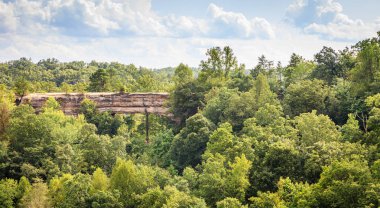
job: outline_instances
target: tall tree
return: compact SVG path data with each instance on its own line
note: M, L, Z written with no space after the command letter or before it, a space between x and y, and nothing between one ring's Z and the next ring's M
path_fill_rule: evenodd
M184 126L186 119L187 119L197 113L199 108L202 108L204 104L204 95L207 90L198 80L194 80L185 84L177 86L171 94L170 97L170 106L175 118L179 119L179 126Z
M323 80L330 85L335 83L336 82L336 78L340 78L344 76L342 68L339 61L339 54L333 49L329 47L324 46L322 50L318 53L315 56L315 60L317 64L317 65L313 72L312 73L312 77L314 78Z
M285 81L284 87L288 87L289 85L309 78L312 72L315 68L316 67L315 63L311 62L312 61L307 61L302 57L298 55L294 54L293 53L289 62L288 66L285 67L284 72L284 83Z
M90 80L89 91L100 92L109 91L110 77L109 75L105 69L98 69L96 72L91 75Z
M350 72L350 77L352 81L352 89L355 94L360 97L364 97L380 92L380 85L378 80L380 79L380 32L378 32L378 37L373 38L364 40L355 45L355 48L357 52L357 63L355 67Z
M11 112L14 107L14 101L15 99L13 93L9 90L4 85L0 84L0 142L4 141L6 140L5 135L6 129L8 128L9 122L11 116Z
M174 77L173 75L173 80L176 86L180 85L185 84L193 80L193 73L191 69L186 65L182 63L180 65L175 68Z
M246 73L245 65L243 63L241 66L236 69L231 71L230 75L230 79L227 84L228 88L233 89L237 88L239 91L244 92L248 91L251 87L252 89L253 81L253 77Z
M198 113L186 120L186 125L175 137L172 143L170 150L170 155L175 167L182 171L185 167L190 166L194 167L201 162L201 156L205 150L210 135L215 126L206 118L201 114Z
M287 67L295 67L304 61L306 60L300 55L293 53L291 54L293 55L291 55L289 63Z
M207 79L218 78L223 78L221 77L227 78L232 70L236 69L238 66L237 59L234 54L232 49L228 46L226 46L222 49L219 47L214 47L207 50L206 55L208 59L200 63L201 72L198 77L202 80L206 81Z
M252 69L250 73L255 79L259 74L263 74L268 75L274 70L274 65L273 61L269 61L264 55L260 55L262 56L258 57L258 64Z

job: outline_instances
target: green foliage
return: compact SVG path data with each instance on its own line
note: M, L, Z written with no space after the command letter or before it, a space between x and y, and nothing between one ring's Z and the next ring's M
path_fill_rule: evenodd
M201 114L197 114L186 120L186 126L181 130L179 134L175 136L170 149L170 156L174 166L180 170L183 170L185 167L190 166L194 167L201 162L201 156L205 150L210 135L215 126L203 116Z
M232 50L229 46L225 46L222 50L220 47L214 47L207 50L206 56L209 58L205 61L201 61L200 65L201 71L199 75L199 79L206 82L210 82L212 84L214 80L212 79L217 79L222 80L228 77L231 71L232 71L238 67L237 59L234 55L233 51Z
M31 208L47 208L51 207L50 203L50 199L48 193L48 186L44 183L40 181L33 184L30 191L25 194L21 200L21 202L20 207Z
M205 152L202 156L204 160L213 155L218 154L223 155L228 161L232 162L235 158L235 157L239 156L243 153L249 156L251 156L253 153L252 149L250 148L251 144L249 140L245 138L240 138L234 135L233 136L232 126L228 123L223 123L212 133L209 140L207 144L207 148Z
M104 191L108 190L110 183L109 185L109 180L107 176L103 171L101 168L97 168L94 172L92 176L92 188L97 191Z
M99 92L108 91L110 88L110 78L108 73L103 69L98 69L95 73L91 75L90 80L89 91Z
M144 92L148 92L157 91L157 89L156 89L158 84L156 80L154 78L152 74L148 73L144 74L142 74L142 76L141 77L140 75L136 81L139 86L140 86L140 90L138 90Z
M255 160L252 160L253 164L250 175L250 181L252 185L250 192L256 193L259 191L275 191L277 182L281 177L291 177L298 180L302 174L302 163L301 163L303 155L301 153L293 140L281 140L273 143L258 142L255 148L257 152L255 156Z
M268 103L265 104L265 105L259 108L256 112L254 117L256 118L257 124L263 126L267 126L272 124L276 122L276 120L283 116L283 112L281 106L272 105Z
M340 207L365 207L366 203L366 191L372 179L371 174L368 167L365 163L355 161L349 162L341 161L343 162L335 162L330 166L326 167L321 175L321 178L317 184L315 193L317 197L318 202L321 207L329 207L333 206Z
M166 167L170 165L170 157L169 153L174 137L172 130L168 130L166 129L156 134L152 139L151 143L151 147L150 158L152 158L152 163L157 165L161 167Z
M72 90L72 86L65 82L64 81L61 85L61 87L62 91L66 93L67 94L71 92Z
M68 62L64 63L54 59L41 60L36 64L25 58L0 64L0 84L5 84L9 87L13 88L18 96L22 96L28 94L28 92L54 92L59 91L67 93L72 91L82 93L87 90L92 91L119 91L123 88L126 92L137 91L168 91L172 86L171 79L174 69L153 71L143 68L137 69L133 64L127 65L114 62L108 63L101 63L93 61L90 63L85 63L81 61Z
M181 64L176 67L155 70L112 62L95 62L87 63L80 61L63 63L55 59L40 60L37 64L25 58L0 64L0 207L107 207L111 208L132 207L308 207L380 207L380 161L379 157L380 117L379 54L379 36L359 42L351 49L339 51L326 47L316 54L313 62L293 53L289 63L285 68L261 55L257 64L249 75L243 64L239 65L231 47L214 47L207 51L206 58L197 69ZM78 116L67 116L61 111L59 102L49 97L39 113L27 105L18 105L21 97L33 92L81 92L88 91L139 92L170 92L169 107L173 116L168 118L150 115L150 143L145 142L145 115L115 115L111 112L98 112L94 102L84 99Z
M255 208L286 208L286 206L285 204L277 194L266 192L267 193L261 192L259 192L257 197L252 197L248 200L252 201L250 207Z
M266 77L260 73L254 83L253 87L247 92L240 92L236 89L218 88L220 89L211 90L206 96L206 100L207 104L203 110L203 114L208 118L215 124L222 122L227 122L231 123L235 130L240 130L242 128L244 120L254 116L255 112L261 107L268 104L279 106L279 103L277 99L275 94L270 90L270 87Z
M342 67L340 64L339 59L339 54L335 52L335 50L329 47L324 46L322 50L318 53L315 56L315 60L317 64L311 75L312 78L314 78L322 80L329 84L332 84L336 82L336 78L340 78L345 76L344 75Z
M256 104L257 108L264 106L266 103L273 104L278 104L277 98L275 94L271 91L267 78L267 77L262 74L259 74L255 80L254 88L256 96L255 95L256 100Z
M229 197L233 197L239 199L240 201L244 201L245 197L246 191L250 185L250 183L248 177L249 171L251 167L252 163L246 158L244 154L243 154L239 157L235 157L235 160L232 164L231 161L228 165L230 169L227 171L226 184L226 196Z
M4 141L6 140L5 135L6 130L9 124L9 121L11 116L11 112L14 107L14 101L15 99L13 93L9 90L7 89L5 85L0 84L0 141Z
M294 183L288 178L281 178L278 183L278 191L277 193L284 202L287 207L317 207L317 201L313 192L314 191L313 186L312 186L307 183L298 182Z
M112 192L106 191L99 191L90 195L90 196L87 200L87 205L88 207L99 208L122 208L123 206L121 202L119 200L119 195L117 191Z
M18 184L17 190L18 188L17 198L20 199L25 195L28 194L29 191L30 193L31 185L28 179L24 176L22 176L19 181Z
M358 51L357 58L357 63L355 67L350 71L350 77L352 81L353 85L352 86L352 90L357 96L364 97L380 92L379 84L378 83L380 73L380 36L373 38L364 40L355 45L355 47Z
M188 66L181 63L180 65L176 67L173 78L173 80L176 86L182 85L187 83L193 80L193 73L192 71Z
M166 195L165 191L160 188L161 187L158 187L150 189L147 192L139 196L139 203L138 207L143 208L161 208L166 202L168 196Z
M112 192L109 190L110 186L110 180L101 168L97 168L94 172L92 176L92 180L90 192L90 196L87 200L87 204L88 204L92 207L98 207L117 208L122 207L122 203L119 200L120 195L118 191L112 191Z
M213 132L207 144L207 149L205 154L203 155L207 156L210 154L214 155L218 153L229 158L235 158L233 157L228 157L232 152L227 149L234 147L233 146L236 139L234 135L232 133L232 126L228 123L223 123Z
M52 202L53 207L85 207L87 203L86 201L90 197L91 179L91 175L80 174L73 175L64 175L59 178L55 178L50 181L50 187Z
M142 208L146 208L150 207L157 208L161 207L170 208L207 208L206 203L201 199L190 195L184 192L179 191L175 187L171 186L165 186L165 188L161 189L158 187L149 190L144 194L139 196L140 202L137 207Z
M319 113L324 113L326 108L326 104L325 102L329 94L329 88L325 85L323 81L319 80L304 80L291 84L287 87L284 99L284 103L285 109L287 114L291 116L296 116L302 113L309 112L316 109Z
M232 90L225 88L218 88L210 91L206 96L206 100L207 104L203 110L203 114L211 121L215 124L218 124L219 122L226 121L225 117L227 117L226 113L226 109L228 109L230 104L229 105L229 101L235 98L239 99L239 95L236 89Z
M116 161L117 156L122 158L126 156L125 145L126 147L126 142L124 138L119 136L111 137L107 135L102 135L100 136L95 134L93 131L92 134L82 138L83 140L80 146L82 150L82 155L85 162L86 162L87 170L90 171L94 170L96 167L100 167L108 172L110 172L112 168ZM86 129L86 126L82 127Z
M373 178L378 179L380 179L380 160L376 160L370 168Z
M239 200L235 198L232 198L228 197L224 199L223 200L216 203L217 208L238 208L236 207L243 208L248 206L243 206Z
M183 192L181 192L177 190L173 187L165 187L165 191L169 193L169 196L165 205L163 205L163 208L207 208L206 204L203 199L198 198L193 196L191 196Z
M371 108L372 108L369 113L369 117L367 123L366 129L365 130L369 132L366 134L365 143L370 144L378 144L379 142L380 128L380 94L377 94L373 96L369 96L365 101L367 106Z
M137 202L136 194L141 194L145 192L150 188L157 186L156 182L154 181L154 177L152 168L145 166L138 166L134 164L131 160L125 161L127 160L118 159L115 166L113 167L112 172L110 179L111 189L119 191L121 195L121 199L123 203L127 206L131 206Z
M273 61L269 61L264 55L260 55L262 56L258 57L258 64L252 69L250 73L252 77L257 78L259 74L263 74L268 75L273 69Z
M368 156L369 152L366 147L357 143L353 143L345 142L346 143L338 142L329 142L321 141L316 143L312 146L308 147L304 163L304 177L308 182L314 183L318 181L322 172L323 167L331 164L336 161L340 161L344 160L349 161L356 160L365 162L370 159Z
M343 139L346 141L355 142L359 142L362 138L363 134L361 130L360 129L359 122L360 121L356 120L356 116L352 114L350 114L349 113L347 122L346 124L342 126L341 130Z
M269 142L273 142L278 140L282 138L292 139L293 140L297 138L297 132L292 125L292 121L281 116L283 113L280 107L267 104L265 106L260 108L256 113L255 117L247 119L244 123L244 126L241 132L246 136L251 137L260 142L263 141L266 143Z
M58 126L52 118L42 116L38 116L34 114L28 114L21 118L16 118L12 119L9 128L9 135L12 139L9 147L11 151L17 152L17 153L22 161L18 164L19 168L24 164L29 166L30 171L27 171L27 177L33 178L34 177L42 177L44 176L40 165L42 160L47 157L52 156L52 152L47 150L51 144L52 145L51 133L54 128ZM18 172L21 170L13 170Z
M199 195L206 199L207 204L214 204L222 199L226 196L224 189L226 186L226 179L225 179L227 172L226 168L224 167L225 159L221 154L217 154L214 156L208 158L203 165L203 169L201 174L199 176Z
M206 90L204 86L202 86L200 82L196 81L191 81L185 84L177 86L171 94L170 97L170 103L171 111L173 114L179 121L181 125L185 124L186 119L197 113L198 109L203 106L204 98L204 94Z
M199 187L198 194L206 200L207 204L214 205L219 201L226 197L231 197L239 199L241 201L245 201L245 195L246 191L250 184L248 178L248 174L251 167L251 162L247 160L244 154L240 157L236 157L234 162L227 162L225 158L218 153L214 155L209 157L202 165L202 173L200 173L198 179Z
M88 122L93 124L95 125L97 129L97 133L103 135L107 134L112 136L117 134L118 129L124 122L124 118L126 118L122 115L117 115L113 116L110 112L99 112L97 111L95 102L92 101L88 99L84 99L81 103L80 107L79 112L83 114Z
M81 129L84 124L83 118L66 117L61 111L46 111L36 116L30 107L22 106L18 106L13 113L7 133L11 139L9 143L9 149L11 162L17 162L8 167L8 174L17 176L22 174L30 179L35 178L45 178L50 177L60 171L70 172L74 173L80 171L81 165L81 161L79 152L74 151Z
M81 102L79 112L83 114L85 116L86 120L91 121L93 117L94 117L97 112L96 107L96 105L94 101L87 99L85 99Z
M43 109L43 111L55 111L60 110L61 106L60 105L53 97L49 97L44 104Z
M22 97L28 94L31 88L31 86L30 82L24 79L25 78L21 78L19 79L15 82L14 89L16 95L20 97Z
M239 65L241 66L236 69L231 71L230 76L230 80L227 81L227 85L229 89L237 89L242 92L245 92L252 88L253 84L253 77L247 74L246 73L245 65Z
M329 117L324 115L317 115L315 110L310 113L304 113L294 118L295 126L299 133L300 137L300 141L303 145L308 146L312 145L316 142L321 141L339 141L341 138L341 134L338 130L337 126L331 121Z
M14 201L18 193L17 186L17 181L16 181L13 179L1 179L0 182L0 203L1 207L8 208L13 208L15 204L14 205Z
M290 84L295 83L308 78L315 67L314 63L310 61L306 61L303 57L293 53L290 58L289 65L285 68L283 73L285 81L285 87L288 87Z
M361 98L356 97L352 91L350 90L352 83L348 81L341 79L337 79L337 84L330 89L330 93L326 101L326 112L331 118L335 122L340 125L346 124L349 113L355 114L357 116L363 113L366 109L364 102Z

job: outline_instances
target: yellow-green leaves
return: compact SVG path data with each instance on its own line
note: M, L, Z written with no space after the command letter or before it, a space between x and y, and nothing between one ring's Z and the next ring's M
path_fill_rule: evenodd
M341 133L339 132L337 127L333 121L331 121L329 117L324 115L317 115L316 111L312 111L311 113L304 113L294 119L296 129L298 130L300 137L300 142L305 145L309 146L319 141L339 141L341 138Z

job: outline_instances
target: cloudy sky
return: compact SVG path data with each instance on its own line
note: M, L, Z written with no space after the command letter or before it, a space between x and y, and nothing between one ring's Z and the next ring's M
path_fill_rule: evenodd
M375 36L380 29L380 0L213 0L48 0L0 0L0 61L14 60L23 57L32 58L33 61L54 57L62 61L80 60L115 61L128 64L133 63L138 66L157 68L177 65L182 62L192 66L198 66L200 60L204 59L206 50L211 47L228 45L232 47L240 63L244 63L249 67L255 66L257 57L264 53L270 60L281 61L286 64L293 51L309 59L324 46L330 46L336 49L342 49L353 44L362 39Z

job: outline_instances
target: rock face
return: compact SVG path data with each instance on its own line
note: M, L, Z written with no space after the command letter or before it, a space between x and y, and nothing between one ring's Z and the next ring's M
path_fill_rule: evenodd
M34 93L23 97L19 102L22 104L30 104L34 109L35 107L37 113L40 112L44 104L49 97L54 97L60 104L63 112L68 115L78 115L81 102L86 98L95 102L98 110L101 112L106 111L110 111L114 113L124 113L128 114L143 113L151 113L171 117L168 107L165 104L169 97L169 93L98 93Z

